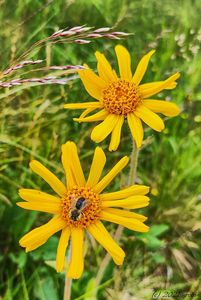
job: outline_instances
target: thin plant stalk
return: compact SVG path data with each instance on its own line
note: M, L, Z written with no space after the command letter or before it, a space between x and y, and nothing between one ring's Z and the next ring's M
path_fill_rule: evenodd
M72 279L67 277L68 276L65 276L65 280L64 293L63 300L70 300L71 298L71 293Z
M65 276L65 280L64 291L63 300L70 300L71 298L71 294L72 282L72 278L67 277L66 273ZM70 244L68 258L68 263L70 262L71 252L71 242Z
M135 182L137 173L138 155L139 151L136 146L136 144L133 138L132 139L132 151L130 157L130 171L128 181L128 186L133 185ZM111 259L111 256L107 253L103 259L100 266L99 270L96 277L96 286L98 286L101 282L104 275L106 269ZM123 230L123 226L119 225L118 226L113 237L116 242L117 242L120 240Z
M133 138L132 139L132 146L133 144L132 152L130 158L130 172L128 182L128 186L130 186L134 184L136 179L137 168L138 160L138 154L139 152L136 146L136 144Z

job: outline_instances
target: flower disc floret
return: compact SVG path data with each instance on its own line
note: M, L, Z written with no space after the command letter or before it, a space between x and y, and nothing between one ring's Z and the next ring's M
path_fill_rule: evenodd
M111 82L108 86L108 87L103 90L103 105L106 110L110 113L120 115L125 115L125 116L129 113L133 112L136 108L141 100L139 89L135 83L122 80L117 80L119 81Z
M66 221L67 225L71 227L86 228L91 224L95 223L100 217L101 209L101 203L99 195L97 193L93 192L93 190L87 187L82 187L74 186L72 189L67 192L61 200L62 202L62 218ZM70 216L73 209L76 209L75 204L76 206L76 201L81 197L85 198L86 206L82 209L84 210L77 210L80 214L80 218L76 221L72 220Z

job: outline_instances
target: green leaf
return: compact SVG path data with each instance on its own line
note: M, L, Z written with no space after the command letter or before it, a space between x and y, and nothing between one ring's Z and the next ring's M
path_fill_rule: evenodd
M164 233L169 229L169 225L165 224L159 224L151 226L150 231L149 230L148 234L156 237L160 236Z
M52 236L46 243L37 249L31 252L30 254L33 259L36 260L42 259L43 260L55 260L56 255L56 251L58 243L58 237L54 236Z
M153 253L152 259L154 259L152 260L158 264L162 264L165 263L165 257L157 253L155 253L157 254Z
M87 300L94 300L98 299L96 297L96 282L95 278L91 278L88 282L86 288L86 292L85 290L86 296L82 299Z
M11 252L10 254L9 252L9 256L12 261L13 262L17 264L20 269L21 269L25 266L27 259L27 254L23 251L18 252L20 253L15 254Z

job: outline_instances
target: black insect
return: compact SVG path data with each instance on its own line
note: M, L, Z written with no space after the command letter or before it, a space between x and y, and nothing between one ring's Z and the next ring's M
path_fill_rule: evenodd
M74 221L75 221L79 220L80 216L80 214L81 214L79 210L75 209L74 209L70 211L70 218Z
M81 197L77 199L76 202L75 207L79 210L85 207L86 205L86 199L83 197Z
M70 219L74 221L78 221L81 217L81 216L83 213L83 209L87 206L88 202L84 197L80 197L75 200L74 205L70 210L69 215Z

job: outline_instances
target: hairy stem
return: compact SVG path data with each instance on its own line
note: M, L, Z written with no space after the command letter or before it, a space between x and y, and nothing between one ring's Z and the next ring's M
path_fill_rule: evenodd
M64 291L63 300L70 300L71 298L71 293L72 279L67 277L67 275L65 275L65 280ZM71 253L71 243L70 245L68 257L68 262L70 261Z
M72 279L67 277L66 275L65 279L64 294L63 300L70 300L71 298L71 291Z
M132 185L134 184L136 179L136 175L138 159L138 152L139 152L137 148L134 140L132 138L133 147L130 159L130 172L128 182L128 186Z

